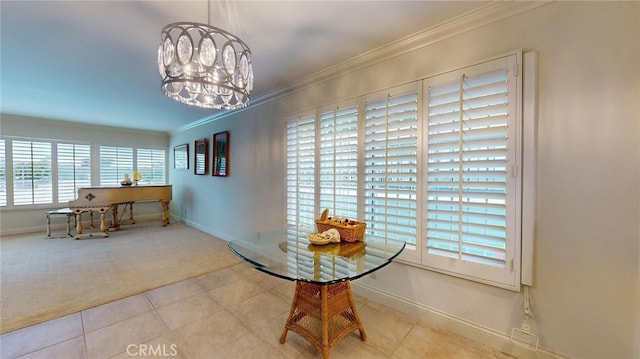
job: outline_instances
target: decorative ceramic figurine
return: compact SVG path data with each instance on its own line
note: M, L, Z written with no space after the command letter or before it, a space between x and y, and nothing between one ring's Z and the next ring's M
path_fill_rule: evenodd
M120 182L122 186L131 186L132 184L132 182L129 176L129 174L125 174L124 177L123 181Z

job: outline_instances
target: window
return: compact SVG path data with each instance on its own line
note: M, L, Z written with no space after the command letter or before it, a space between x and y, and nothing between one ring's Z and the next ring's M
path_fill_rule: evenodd
M96 169L91 166L96 161L92 157L93 145L85 144L59 142L55 140L40 140L7 137L0 139L0 206L6 207L48 204L65 204L76 197L79 188L95 185L119 185L125 174L133 175L133 169L137 167L142 174L143 183L166 184L166 150L156 149L137 149L126 147L99 146L99 183L97 183L94 174Z
M0 138L0 206L7 206L7 190L6 186L7 182L6 177L6 161L5 157L6 153L5 146L5 140Z
M516 111L518 89L514 71L516 60L515 55L508 57L425 80L425 94L427 143L425 147L424 186L426 190L423 207L426 213L424 230L426 253L424 264L441 270L455 272L481 280L513 285L515 281L515 271L511 263L515 258L518 219L515 215L519 196L516 178L519 154L516 143L518 125Z
M311 115L287 123L287 222L292 225L303 223L312 226L321 209L330 208L330 213L363 219L367 222L366 235L407 241L408 245L401 259L414 265L481 282L516 290L520 288L522 225L521 207L523 182L520 163L523 156L521 103L522 99L521 54L515 53L392 89L383 94L372 94L361 97L359 106L319 110L318 122ZM316 158L319 174L314 173Z
M320 210L327 208L332 215L354 219L358 218L357 208L358 172L357 162L358 152L358 112L357 107L341 108L336 109L325 112L320 115L320 177L319 181L320 199Z
M367 223L366 234L380 237L406 241L410 244L416 245L417 187L417 172L418 96L415 90L373 99L366 102L365 136L364 217Z
M88 145L77 144L57 143L57 161L58 183L58 203L65 203L74 199L79 188L91 186L91 147Z
M141 174L142 179L140 183L157 184L165 184L166 161L165 158L165 150L151 149L137 149L137 169Z
M100 146L100 185L119 185L123 179L125 174L129 174L131 177L133 170L133 148L123 147Z
M52 146L50 142L21 141L13 140L12 145L13 183L13 201L15 205L21 205L44 204L53 203L52 170Z
M315 209L316 203L315 194L316 192L315 187L316 129L315 116L309 115L298 119L287 122L287 172L286 176L287 186L287 224L294 226L300 226L311 227L315 226Z

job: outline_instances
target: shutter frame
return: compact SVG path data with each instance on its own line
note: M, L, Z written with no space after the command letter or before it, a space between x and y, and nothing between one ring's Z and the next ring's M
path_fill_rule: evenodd
M418 93L415 83L408 86L397 88L384 95L373 95L364 102L364 152L363 156L364 168L363 210L367 224L366 235L405 241L409 244L415 246L417 242L418 226L418 158L419 108Z
M314 225L315 218L316 186L316 124L315 115L309 114L287 121L286 177L287 185L286 189L287 205L286 220L292 231L291 235L297 235L297 229L301 227L309 227Z
M91 145L68 143L57 143L57 149L58 195L58 203L65 203L76 198L78 188L91 186ZM88 168L84 165L88 165Z
M52 154L52 143L48 142L12 140L13 187L13 204L18 206L23 205L46 204L53 203Z
M125 174L131 175L133 171L133 148L129 147L103 146L100 146L99 150L100 162L100 178L99 176L100 185L119 185Z
M519 84L513 71L517 61L517 54L505 57L425 80L424 101L426 138L424 152L423 184L425 192L423 207L425 213L423 223L424 252L423 265L443 272L514 289L519 280L509 264L516 259L519 221L513 210L519 203L519 178L513 177L510 171L519 161L520 152L517 141L519 124L518 103ZM453 76L459 76L457 95L460 102L452 104L454 89Z
M321 110L319 117L319 151L320 155L319 168L319 206L321 210L328 209L331 215L353 219L358 219L358 153L359 113L357 105L343 105Z
M6 144L4 139L0 139L0 206L7 206L7 173L6 148Z

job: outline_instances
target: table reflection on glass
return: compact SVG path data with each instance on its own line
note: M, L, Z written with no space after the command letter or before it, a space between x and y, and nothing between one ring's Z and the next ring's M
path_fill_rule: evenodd
M253 265L257 269L270 275L297 282L292 307L280 339L281 344L285 342L288 331L296 332L318 348L322 353L324 358L328 358L336 344L347 335L357 329L362 341L366 340L366 335L355 306L351 292L350 281L371 273L387 265L403 251L405 242L367 236L364 241L333 243L320 246L311 244L306 237L314 229L289 228L285 230L265 232L231 241L228 245L232 252Z

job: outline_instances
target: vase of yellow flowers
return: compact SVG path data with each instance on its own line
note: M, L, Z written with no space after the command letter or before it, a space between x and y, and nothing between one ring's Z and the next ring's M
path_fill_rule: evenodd
M138 183L142 178L142 176L140 172L138 171L134 171L133 174L133 180L136 186L138 185Z

